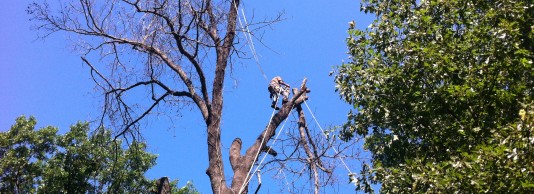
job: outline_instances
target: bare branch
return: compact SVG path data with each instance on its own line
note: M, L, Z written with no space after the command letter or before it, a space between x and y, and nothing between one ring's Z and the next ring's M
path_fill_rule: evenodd
M82 61L90 67L92 78L104 95L104 108L101 120L102 124L106 115L113 126L120 126L115 138L124 137L129 134L134 138L139 138L139 127L144 119L151 114L156 114L159 107L183 106L193 102L200 111L206 124L209 165L206 172L210 179L213 193L238 193L245 184L243 191L248 192L248 173L262 152L267 152L278 158L265 164L273 166L278 163L300 177L310 171L317 187L325 184L323 180L330 181L331 177L326 175L332 172L333 166L329 159L345 155L328 155L325 148L336 146L333 141L319 142L304 124L300 130L295 130L279 142L286 146L276 148L279 154L266 145L274 137L276 128L290 115L293 109L301 110L299 105L308 99L307 94L306 79L288 102L284 102L281 108L258 136L253 145L247 148L245 154L241 156L242 142L236 137L230 148L230 164L234 173L232 179L231 187L227 186L222 156L221 132L221 119L223 107L223 91L228 65L232 71L233 56L244 56L244 52L240 51L243 45L236 36L238 12L240 0L220 1L202 0L164 0L150 1L132 0L104 1L80 0L60 8L59 13L51 12L46 4L34 4L28 8L34 19L43 24L36 27L45 32L44 38L54 32L61 31L80 36L76 48L83 52ZM275 19L249 23L242 29L256 38L261 43L262 35L259 30L281 20L280 14ZM146 90L147 98L133 100L126 96L142 89ZM108 68L98 68L87 60L93 57ZM308 164L307 168L294 168L288 162Z
M136 124L142 119L150 113L153 108L159 104L159 102L163 100L166 96L170 95L169 93L165 93L160 97L144 112L138 117L134 120L130 122L129 123L121 132L116 135L114 139L116 139L121 136L131 128L129 127L131 127Z
M180 31L177 31L174 23L170 17L158 12L158 10L164 7L166 3L162 3L161 7L157 9L147 10L149 9L142 9L139 5L139 0L134 3L126 0L122 0L125 2L135 7L138 12L151 14L164 20L170 32L173 36L180 53L184 55L193 65L199 77L203 99L204 101L202 106L209 106L210 101L208 96L206 80L204 73L200 64L196 59L196 54L192 54L185 49L183 43L183 39L189 39L185 36L180 34ZM183 76L179 73L183 80L188 86L190 88L190 92L195 95L194 91L191 91L192 85L190 80L185 76ZM189 30L196 17L193 17L187 26L185 32L186 34ZM205 115L203 112L204 118L207 118L208 112ZM179 27L182 28L182 23L180 23ZM182 17L180 17L180 22L182 21ZM202 109L201 105L198 107ZM210 109L204 108L208 111ZM153 51L153 48L149 49ZM178 7L181 8L181 6Z

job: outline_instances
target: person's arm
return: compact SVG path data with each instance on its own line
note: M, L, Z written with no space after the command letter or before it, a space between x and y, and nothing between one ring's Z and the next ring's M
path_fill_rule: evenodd
M280 79L279 83L289 88L291 86L287 84L281 80Z

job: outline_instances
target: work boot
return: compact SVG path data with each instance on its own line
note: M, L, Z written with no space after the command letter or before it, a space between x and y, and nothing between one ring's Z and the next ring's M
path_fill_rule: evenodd
M276 109L274 110L279 110L279 107L276 106L276 102L274 100L272 104L271 103L271 108Z

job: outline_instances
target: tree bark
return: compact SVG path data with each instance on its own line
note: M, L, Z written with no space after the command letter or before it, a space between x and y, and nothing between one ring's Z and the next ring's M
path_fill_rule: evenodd
M307 133L307 126L304 114L304 112L300 104L296 106L296 107L299 117L298 125L300 136L300 145L302 145L305 151L308 158L307 157L307 162L309 165L313 173L314 187L314 194L318 194L319 192L319 180L317 166L317 162L318 158L313 154L308 144L309 144L306 137L308 136Z
M221 133L220 126L223 104L223 88L226 68L229 62L228 60L230 52L234 43L237 17L237 8L239 5L240 0L231 0L227 20L226 34L222 42L215 40L217 60L212 92L212 101L209 113L209 117L206 121L207 127L207 137L208 149L209 165L206 173L210 178L212 193L227 194L233 193L227 186L224 173L224 168L222 159L221 140ZM211 21L211 28L216 29L216 23ZM208 1L207 9L210 10L212 5Z
M171 194L171 190L169 181L168 177L163 177L156 181L157 190L157 194Z
M231 187L226 183L222 156L221 131L220 127L223 105L223 86L231 54L235 49L236 25L240 0L233 0L217 2L207 1L144 1L128 0L101 2L83 0L62 8L57 12L52 12L46 4L33 4L29 6L28 11L34 19L43 23L36 28L46 32L45 38L49 33L62 31L100 40L100 43L91 44L86 42L80 42L80 48L86 52L81 58L90 68L92 78L104 94L104 106L100 121L102 126L107 115L119 130L115 137L125 137L129 132L132 138L136 138L135 132L139 132L139 122L151 114L153 109L165 104L170 106L175 104L166 102L172 97L185 102L193 102L201 113L206 125L209 163L205 173L209 176L213 193L230 194L248 191L248 176L249 171L267 143L274 136L276 128L287 118L293 108L308 99L304 94L309 92L305 85L306 79L290 101L283 104L282 108L272 118L251 147L246 150L245 154L241 156L242 142L238 137L233 141L230 151L230 163L234 172ZM152 98L145 105L142 101L133 105L123 98L126 93L143 88L148 90ZM91 53L98 55L102 58L111 61L106 65L111 71L107 76L88 61ZM215 71L210 73L199 57L199 52L211 53L215 50ZM131 55L149 55L146 59L141 58L141 65L130 61ZM159 71L178 76L177 80L169 81L165 75L159 75ZM120 14L119 7L124 7L127 14ZM143 72L136 69L138 65L143 66ZM213 77L212 83L205 77ZM179 106L188 104L178 102ZM211 93L207 91L211 84Z
M294 90L296 91L291 99L287 102L283 104L281 109L276 113L261 134L257 138L254 144L246 150L245 155L241 155L241 140L237 137L232 144L230 150L230 159L232 168L234 172L231 190L235 193L248 193L248 185L247 181L252 177L246 177L253 166L255 160L259 157L261 150L275 134L275 131L281 123L284 120L288 117L292 109L304 102L308 98L305 94L310 92L306 86L306 79L304 79L299 90Z

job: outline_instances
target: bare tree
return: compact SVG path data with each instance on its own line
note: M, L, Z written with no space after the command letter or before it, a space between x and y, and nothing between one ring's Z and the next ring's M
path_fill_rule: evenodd
M334 172L338 166L343 166L348 168L343 160L347 159L354 160L360 160L365 159L360 156L361 151L353 145L361 140L356 139L342 143L332 128L325 131L313 130L308 126L303 108L301 104L295 104L295 108L298 116L297 121L294 125L289 127L289 132L286 133L287 137L279 139L280 143L274 145L272 149L278 150L277 154L282 156L271 159L257 168L264 171L273 171L286 181L291 193L302 193L306 186L297 189L298 181L304 178L312 181L311 189L315 194L320 193L320 189L327 186L335 183L339 183L338 176L334 176ZM349 168L349 179L353 176ZM299 92L295 88L294 93ZM303 98L306 98L305 93Z
M300 104L307 99L304 94L309 92L304 81L301 87L294 91L293 98L284 104L257 138L254 144L247 149L244 155L241 154L241 140L237 137L230 146L230 164L234 174L230 186L226 183L221 146L221 118L223 106L223 86L234 55L239 56L236 22L240 0L213 1L209 0L113 0L107 1L79 0L58 3L59 10L53 10L48 3L32 3L27 10L37 22L36 27L43 38L52 33L60 31L76 35L75 47L82 52L81 60L90 67L92 78L104 95L103 113L101 119L101 123L108 121L119 130L116 137L138 137L140 121L160 107L175 107L179 109L190 105L197 108L206 124L209 164L205 174L209 176L213 193L248 193L249 171L265 146L274 136L275 130L294 108L301 112ZM317 187L319 186L318 169L331 175L331 170L325 168L318 158L325 155L318 152L308 133L305 137L306 127L304 123L299 127L301 136L298 141L305 145L307 164L311 165ZM257 23L268 25L281 19L277 18ZM137 100L145 100L144 103L132 103ZM144 98L134 94L147 94ZM104 66L92 65L95 61Z

